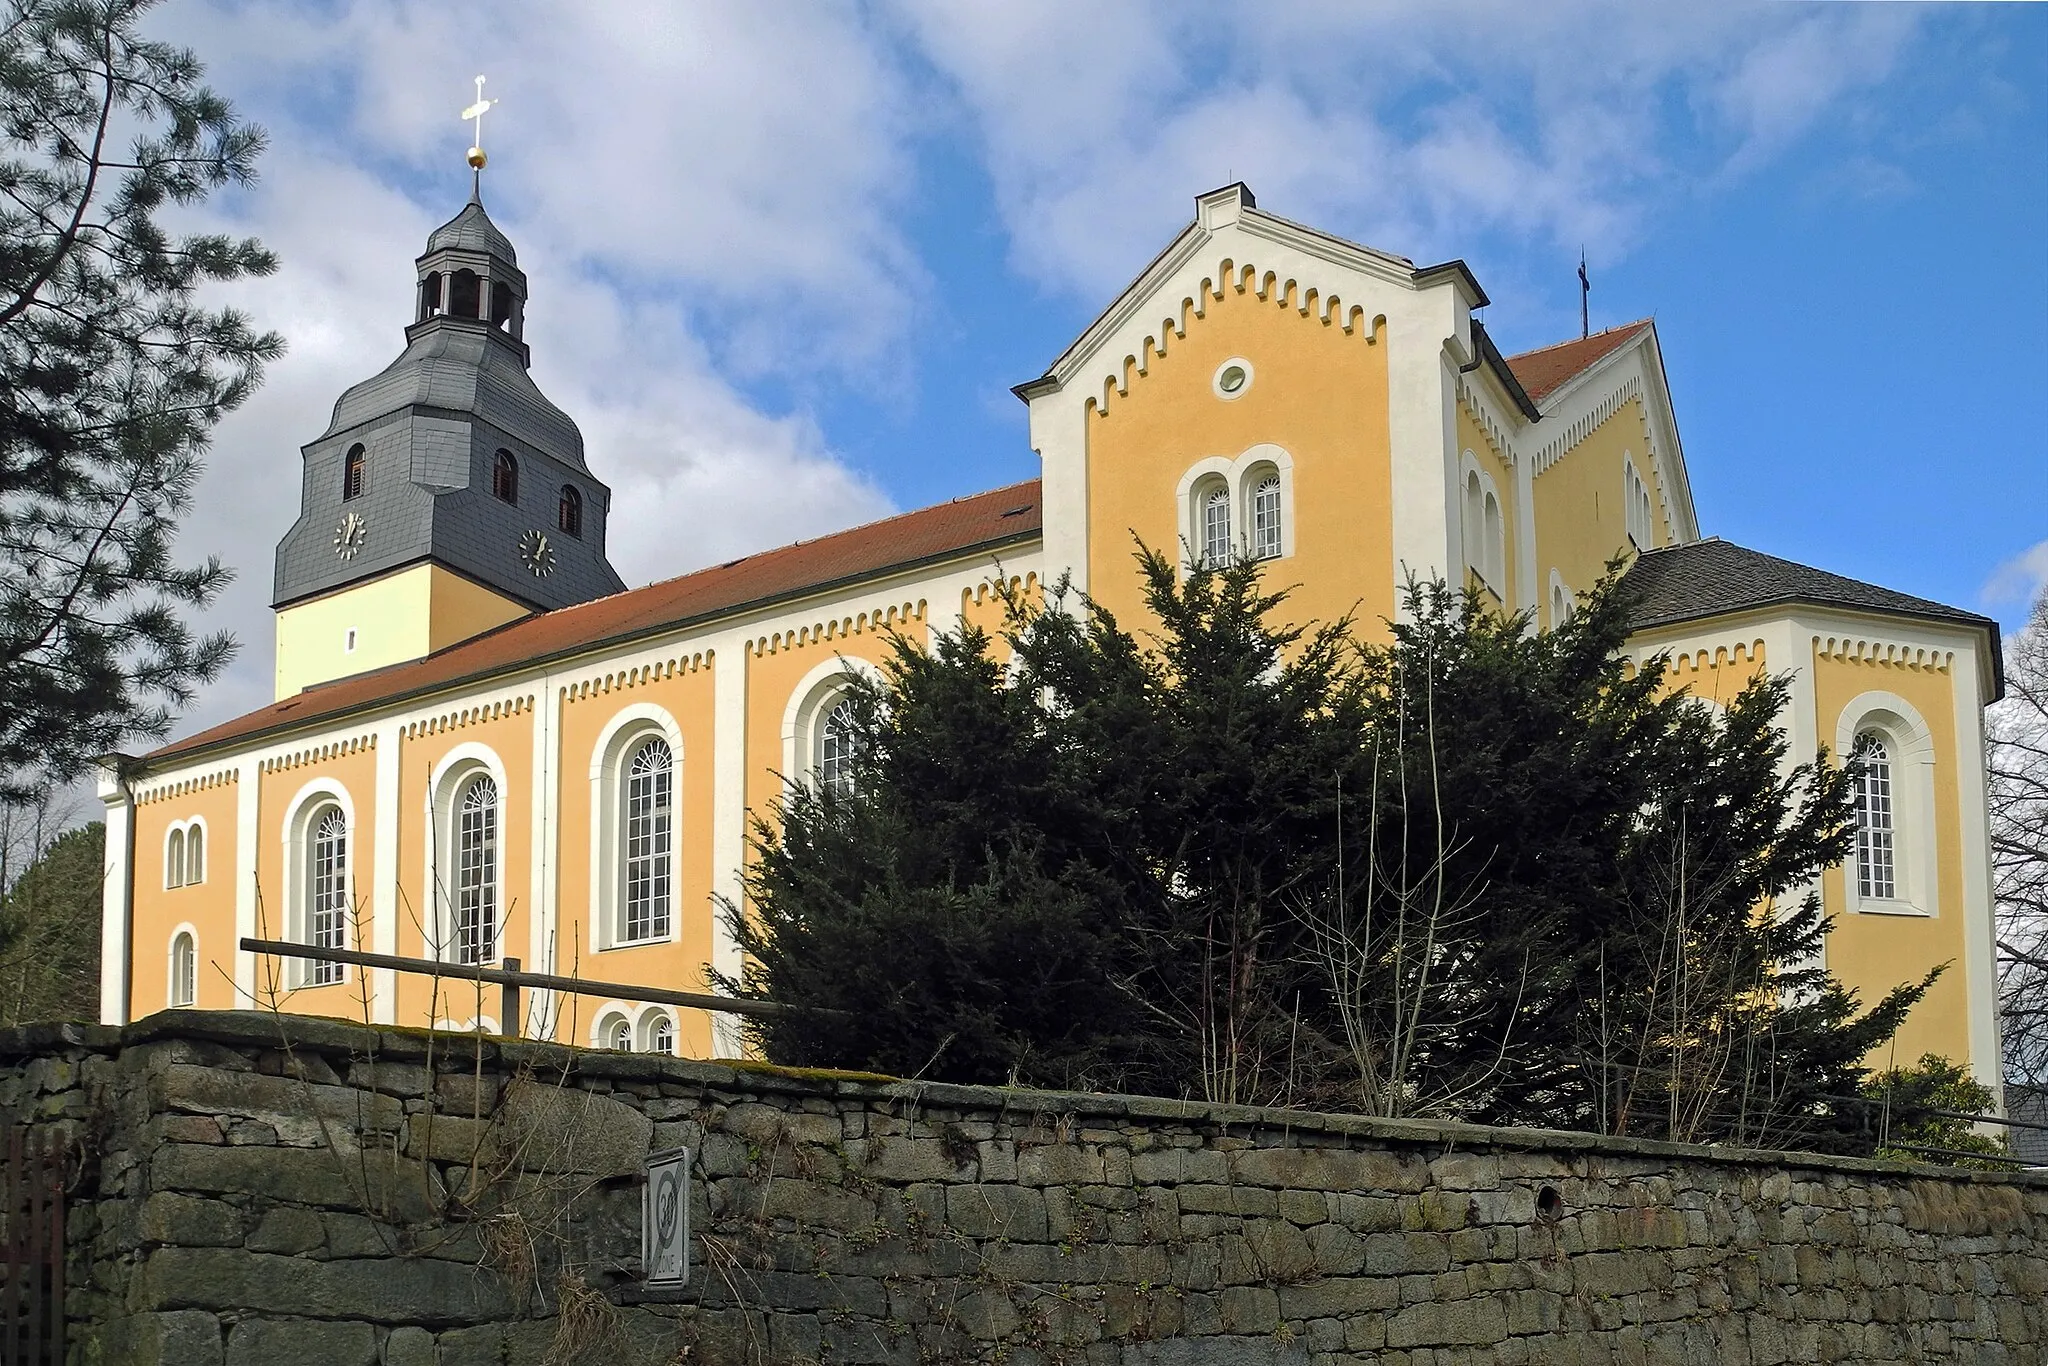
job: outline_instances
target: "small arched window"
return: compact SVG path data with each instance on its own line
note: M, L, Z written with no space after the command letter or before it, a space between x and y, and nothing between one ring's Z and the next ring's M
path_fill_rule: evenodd
M853 704L842 697L824 710L818 729L816 777L821 791L839 799L850 797L854 790L854 751L855 733Z
M1560 627L1569 619L1571 608L1570 600L1562 583L1553 583L1551 591L1550 614L1550 623L1553 630Z
M500 281L493 283L491 291L491 304L490 321L493 327L503 328L511 316L513 300L512 291L508 283Z
M650 1014L642 1023L642 1051L662 1055L673 1055L675 1051L675 1027L672 1016L666 1011L658 1011Z
M603 1047L620 1052L631 1052L633 1044L633 1031L631 1023L623 1014L614 1013L608 1017L600 1029L599 1035Z
M666 741L656 736L643 742L628 760L623 779L623 894L620 899L619 939L626 942L666 938L671 931L672 881L674 834L674 754Z
M366 491L367 464L365 447L359 443L350 448L345 455L342 485L342 497L344 501L356 499Z
M346 947L348 907L348 874L349 840L346 817L338 805L329 805L317 813L308 826L306 858L305 919L306 942L316 947L340 949ZM306 968L308 985L332 984L343 980L342 964L315 960Z
M1484 573L1490 586L1505 598L1504 549L1504 525L1499 503L1494 493L1490 490L1484 494L1482 522Z
M1464 481L1461 524L1465 548L1465 555L1468 565L1483 576L1483 515L1484 493L1481 478L1476 470L1468 470Z
M463 788L456 810L456 877L455 918L456 961L469 965L496 959L499 897L498 878L499 799L496 782L488 775L477 775Z
M166 843L165 874L165 888L172 889L184 886L186 881L186 832L183 826L171 828Z
M196 1002L197 956L195 938L191 932L181 930L173 937L170 956L168 1004L173 1007L190 1007Z
M581 537L583 520L583 502L581 494L574 486L564 485L561 490L558 506L558 527L561 532L572 537Z
M420 282L418 320L423 321L432 316L440 309L442 297L442 275L438 272L429 272Z
M510 450L498 449L494 458L492 484L493 494L498 500L515 505L518 501L518 463Z
M480 279L476 273L468 269L461 269L452 274L449 311L458 317L473 318L480 316Z
M205 827L196 823L186 827L186 844L184 878L184 885L193 885L205 882Z
M1222 568L1232 560L1232 538L1230 496L1227 486L1216 484L1203 495L1200 505L1200 544L1203 565Z
M1855 793L1857 840L1857 871L1859 895L1864 898L1889 900L1897 897L1893 775L1890 751L1883 738L1875 732L1865 732L1856 737L1855 756L1862 766Z
M1631 542L1639 549L1647 550L1654 547L1654 529L1653 504L1647 484L1640 475L1632 457L1624 456L1624 487L1626 531Z
M1277 473L1270 473L1260 478L1254 487L1252 497L1252 554L1259 559L1277 558L1282 554L1283 538L1281 483Z

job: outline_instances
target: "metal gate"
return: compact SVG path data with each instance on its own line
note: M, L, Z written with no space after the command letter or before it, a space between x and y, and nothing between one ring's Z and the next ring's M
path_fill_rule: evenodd
M65 1190L70 1169L70 1148L48 1130L10 1124L6 1129L4 1163L0 1163L0 1287L0 1366L61 1366L65 1358Z

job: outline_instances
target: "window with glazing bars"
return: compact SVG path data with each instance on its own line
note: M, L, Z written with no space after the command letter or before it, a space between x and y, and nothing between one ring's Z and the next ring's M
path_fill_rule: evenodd
M175 1007L191 1006L196 998L196 945L190 933L180 933L173 940L171 974L171 998L169 1004Z
M317 948L346 948L348 831L342 809L330 806L318 816L312 827L308 860L307 925L308 941ZM342 981L342 964L315 960L307 966L308 985L332 984Z
M1228 565L1232 556L1230 497L1228 489L1218 486L1210 489L1203 498L1201 508L1201 551L1204 564L1213 567Z
M1863 766L1856 792L1857 853L1859 893L1864 898L1891 899L1896 896L1894 804L1888 749L1881 738L1868 732L1858 738L1855 751Z
M674 793L673 753L666 742L658 738L646 741L631 754L624 782L624 878L621 938L627 941L661 938L670 934Z
M1278 558L1282 552L1282 518L1280 481L1277 475L1268 475L1258 481L1253 494L1253 555L1259 559Z
M820 789L842 799L850 796L854 789L854 732L852 703L842 698L829 707L819 728L816 774Z
M467 965L495 960L498 923L498 790L492 777L480 774L465 786L457 807L455 915L456 960Z

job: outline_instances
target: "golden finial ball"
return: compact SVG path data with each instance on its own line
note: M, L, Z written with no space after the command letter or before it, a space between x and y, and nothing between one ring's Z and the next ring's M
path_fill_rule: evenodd
M467 162L471 167L479 170L485 167L487 160L486 154L480 146L472 146L467 152Z

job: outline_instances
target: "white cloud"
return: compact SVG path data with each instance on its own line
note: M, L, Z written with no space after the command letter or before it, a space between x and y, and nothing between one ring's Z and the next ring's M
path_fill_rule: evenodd
M1981 596L1986 603L1999 606L2018 605L2024 612L2048 589L2048 539L2044 539L1999 565L1984 586Z

